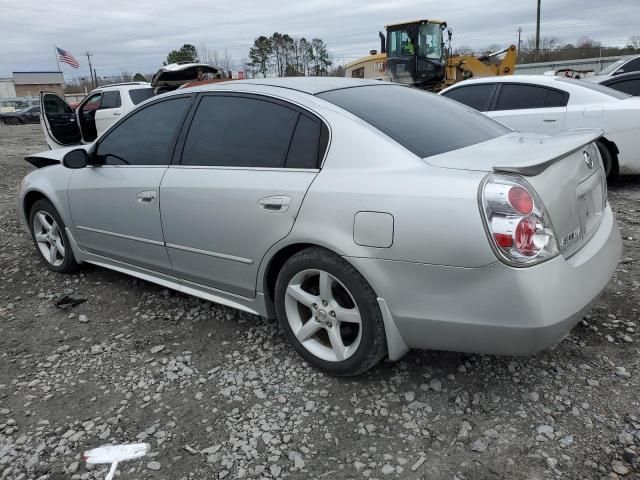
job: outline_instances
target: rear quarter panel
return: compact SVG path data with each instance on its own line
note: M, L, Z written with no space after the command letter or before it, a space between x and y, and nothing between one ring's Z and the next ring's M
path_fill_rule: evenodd
M489 246L480 215L477 199L478 186L485 173L432 167L366 123L336 117L332 123L332 143L323 168L308 191L291 234L286 239L287 243L307 242L320 244L344 256L361 257L468 267L479 267L495 262L496 258ZM363 211L388 213L393 216L393 242L387 249L357 245L354 240L354 216Z
M618 156L619 170L621 174L640 174L640 103L634 99L628 99L603 104L600 113L592 106L576 105L569 108L565 125L565 130L585 128L600 128L605 130L604 138L615 143L619 151ZM589 106L589 112L584 111Z

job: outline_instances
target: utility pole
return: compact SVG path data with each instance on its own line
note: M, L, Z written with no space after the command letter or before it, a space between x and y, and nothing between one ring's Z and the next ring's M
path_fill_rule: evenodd
M88 60L91 83L92 89L96 88L95 84L94 83L94 71L92 67L91 58L92 54L88 51L87 50L86 55Z
M539 60L540 37L540 18L541 4L541 0L537 0L537 13L536 34L536 62L540 61Z
M518 41L517 60L519 61L521 57L521 41L522 27L519 27L518 30Z

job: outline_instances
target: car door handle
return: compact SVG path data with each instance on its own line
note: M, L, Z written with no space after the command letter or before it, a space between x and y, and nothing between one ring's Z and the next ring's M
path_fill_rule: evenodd
M121 112L113 112L113 114L111 115L116 116L120 116L121 114Z
M151 204L155 202L157 198L157 193L154 191L144 191L137 194L137 198L138 202L145 204Z
M283 213L287 211L289 207L291 202L291 198L287 196L272 196L261 199L258 203L258 208L264 211L268 212L279 213Z
M549 122L547 123L555 122L558 120L556 119L543 119L543 122Z

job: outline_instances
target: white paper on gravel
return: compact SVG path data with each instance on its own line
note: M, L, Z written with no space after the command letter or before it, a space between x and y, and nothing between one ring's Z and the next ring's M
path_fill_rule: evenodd
M111 464L111 466L105 480L112 480L114 476L119 463L125 461L144 457L148 452L150 448L149 444L145 443L135 444L113 445L100 447L84 452L82 459L89 464Z

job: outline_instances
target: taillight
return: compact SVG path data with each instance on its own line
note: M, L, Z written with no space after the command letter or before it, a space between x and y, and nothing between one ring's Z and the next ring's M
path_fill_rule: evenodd
M544 261L557 255L559 251L555 234L548 215L542 202L533 189L521 176L491 174L486 177L480 187L480 199L483 218L492 246L501 260L513 266L529 266Z

